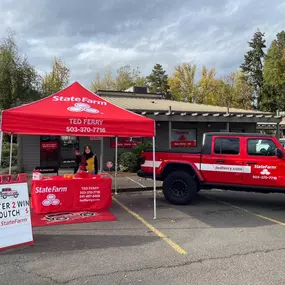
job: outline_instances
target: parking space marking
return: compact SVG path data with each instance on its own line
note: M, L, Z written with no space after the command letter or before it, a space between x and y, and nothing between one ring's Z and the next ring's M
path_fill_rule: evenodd
M126 206L119 201L114 197L113 196L113 200L131 215L133 216L148 228L155 234L163 240L177 252L180 254L184 255L187 254L187 251L186 251L176 243L169 238L164 234L149 223L138 214L131 210Z
M125 177L128 179L133 182L137 184L143 188L146 188L146 186L136 181L129 177Z
M268 217L255 213L246 209L229 203L203 194L203 196L214 201L216 201L223 204L239 210L246 212L255 216L271 222L274 223L279 224L277 225L285 226L285 223Z

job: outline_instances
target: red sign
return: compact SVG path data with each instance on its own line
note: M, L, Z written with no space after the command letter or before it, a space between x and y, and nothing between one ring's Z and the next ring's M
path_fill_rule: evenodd
M33 180L31 185L32 205L34 212L38 214L41 213L67 212L86 211L95 211L109 208L112 203L112 197L111 192L112 182L111 178L100 178L100 176L94 176L94 178L70 179L59 177L53 179L37 180Z
M41 142L41 149L44 150L51 150L58 149L58 144L59 146L58 142Z
M196 141L172 141L171 143L171 147L195 147L197 146Z
M196 137L196 130L194 129L182 129L180 130L176 129L172 129L172 134L171 147L175 148L176 147L195 147L197 146Z

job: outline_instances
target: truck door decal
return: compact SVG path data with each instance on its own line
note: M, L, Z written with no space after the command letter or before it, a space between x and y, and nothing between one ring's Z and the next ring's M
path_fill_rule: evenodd
M251 166L235 165L227 165L219 164L195 163L195 166L200 170L208 171L225 172L244 173L251 173Z

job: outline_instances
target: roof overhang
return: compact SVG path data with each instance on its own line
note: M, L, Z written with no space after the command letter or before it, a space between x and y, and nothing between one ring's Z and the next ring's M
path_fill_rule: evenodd
M274 115L274 114L249 112L245 113L214 113L206 112L208 113L202 112L180 112L168 110L169 111L160 111L138 110L133 110L133 112L146 116L153 119L157 121L174 121L205 122L214 122L212 121L221 122L234 122L255 123L259 123L262 119L262 122L267 123L276 124L281 122L282 118L281 116Z

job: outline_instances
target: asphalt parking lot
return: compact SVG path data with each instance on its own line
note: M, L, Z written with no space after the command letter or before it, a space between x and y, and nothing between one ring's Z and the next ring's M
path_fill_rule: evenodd
M202 191L193 205L183 206L175 206L167 204L161 194L158 195L158 218L153 221L153 199L150 191L116 194L111 211L119 221L109 222L67 225L37 228L34 231L36 246L0 253L0 284L69 284L165 284L285 284L285 273L283 269L285 258L285 195L275 194L267 195L214 190L210 191Z

